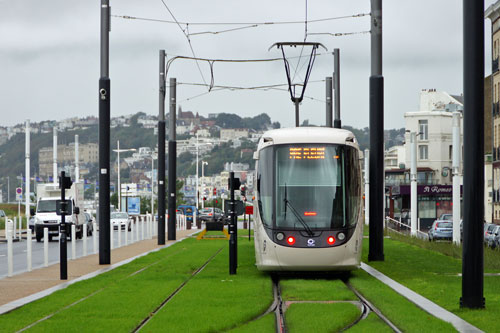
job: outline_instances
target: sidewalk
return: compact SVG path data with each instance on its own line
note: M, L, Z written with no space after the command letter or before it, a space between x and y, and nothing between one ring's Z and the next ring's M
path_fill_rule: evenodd
M111 265L99 265L99 255L95 254L73 260L68 260L68 280L60 280L60 266L58 263L50 266L37 269L0 280L0 314L39 298L53 291L42 292L54 287L61 286L61 288L55 288L54 291L65 287L79 280L92 277L99 274L119 266L129 259L156 250L172 245L175 241L167 241L166 244L161 246L157 245L157 237L133 243L127 246L116 248L111 251ZM177 241L181 240L200 230L195 229L193 230L176 230ZM39 297L36 296L37 293L41 293ZM19 301L12 304L15 301Z

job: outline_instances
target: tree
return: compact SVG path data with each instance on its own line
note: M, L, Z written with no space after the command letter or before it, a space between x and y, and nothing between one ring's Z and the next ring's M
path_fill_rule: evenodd
M118 192L115 192L111 195L110 200L110 205L111 203L114 207L118 208Z

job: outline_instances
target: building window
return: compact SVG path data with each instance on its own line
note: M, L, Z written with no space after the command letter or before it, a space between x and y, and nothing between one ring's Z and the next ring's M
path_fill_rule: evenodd
M419 120L419 125L420 139L423 140L428 140L428 120Z
M451 145L449 145L449 160L452 161L453 157L453 146Z
M423 160L427 160L428 158L428 146L426 145L419 145L419 159Z

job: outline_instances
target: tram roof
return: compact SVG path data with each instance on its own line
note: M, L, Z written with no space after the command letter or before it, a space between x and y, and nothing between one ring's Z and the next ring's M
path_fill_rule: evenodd
M268 145L300 143L315 143L338 144L343 144L355 147L355 148L360 149L353 133L349 130L326 127L294 127L292 128L282 128L268 131L264 133L259 141L258 149L259 150Z

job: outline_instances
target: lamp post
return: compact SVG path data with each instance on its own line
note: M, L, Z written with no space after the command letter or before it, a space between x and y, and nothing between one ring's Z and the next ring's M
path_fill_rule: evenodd
M202 161L202 195L204 195L205 191L205 187L204 170L204 166L209 164L208 163L207 161ZM202 200L202 208L204 208L204 200Z
M113 151L118 153L117 158L117 164L118 182L117 186L118 194L118 211L121 211L121 192L120 173L120 152L136 151L137 150L133 148L129 149L120 149L119 139L117 142L117 149L114 149Z

